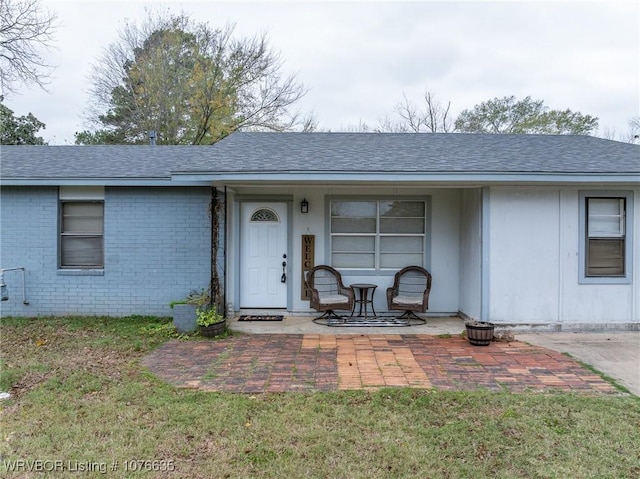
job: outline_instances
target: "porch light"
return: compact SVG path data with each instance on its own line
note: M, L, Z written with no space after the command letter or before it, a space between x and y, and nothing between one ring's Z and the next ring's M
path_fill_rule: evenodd
M308 213L309 208L309 204L306 198L304 199L303 199L300 205L301 207L301 213L306 214Z

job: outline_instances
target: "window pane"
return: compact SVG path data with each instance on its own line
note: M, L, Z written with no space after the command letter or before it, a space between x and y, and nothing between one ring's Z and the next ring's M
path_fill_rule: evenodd
M348 217L371 217L375 218L377 215L376 201L331 201L331 216Z
M617 198L588 198L588 234L590 237L605 236L620 236L624 234L623 222L624 200Z
M332 253L332 266L338 268L364 268L373 269L375 266L375 256L373 253L369 254L361 253Z
M103 230L103 225L102 218L88 217L83 218L79 217L63 217L63 233L87 233L102 234Z
M68 202L62 204L63 211L62 215L62 233L93 233L102 234L103 230L103 203L74 203Z
M587 275L592 276L620 276L624 275L624 239L590 239L588 242L587 267Z
M400 268L411 265L423 265L423 255L420 253L413 254L403 253L392 254L390 253L382 253L380 256L380 268Z
M332 248L334 252L368 252L373 253L375 250L375 237L349 236L332 236Z
M103 204L96 202L82 202L84 203L76 202L64 202L63 205L63 214L66 216L102 216L102 208Z
M61 239L61 261L63 266L103 266L102 249L102 237L63 236Z
M420 234L424 233L424 218L380 218L380 233L415 233Z
M406 253L417 252L422 253L424 241L422 237L397 237L389 236L389 237L380 237L380 248L382 253Z
M589 215L619 215L620 211L621 199L619 198L588 198L589 206Z
M370 233L375 234L376 230L376 218L332 218L331 225L331 233Z
M405 201L380 201L380 217L414 217L425 218L425 202Z

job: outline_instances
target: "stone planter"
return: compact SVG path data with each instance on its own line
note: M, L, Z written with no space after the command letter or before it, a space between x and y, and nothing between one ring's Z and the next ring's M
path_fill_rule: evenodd
M470 321L465 324L467 336L470 344L477 346L488 346L493 338L495 326L494 323L474 321Z
M193 304L173 304L173 323L178 332L184 333L193 332L197 327L196 318L197 320L196 312L197 306Z

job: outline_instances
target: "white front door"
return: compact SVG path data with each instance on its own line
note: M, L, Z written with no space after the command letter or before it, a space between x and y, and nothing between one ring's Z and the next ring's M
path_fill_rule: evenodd
M287 255L287 204L282 202L243 202L241 207L240 290L240 308L285 308L287 304L287 287L286 268L282 264L288 262Z

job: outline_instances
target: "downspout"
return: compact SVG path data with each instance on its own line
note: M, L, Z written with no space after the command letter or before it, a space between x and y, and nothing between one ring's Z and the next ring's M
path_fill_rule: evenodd
M217 269L218 241L219 222L218 215L217 192L216 187L212 187L211 190L210 213L211 217L210 240L211 244L210 275L210 306L215 305L219 312L219 285Z
M227 245L229 234L228 235L227 212L228 206L227 199L227 187L225 184L224 189L224 211L223 215L225 232L223 250L223 289L222 293L223 299L223 307L225 311L225 318L226 316L227 305L226 298L226 294L227 276L226 272L227 268Z

